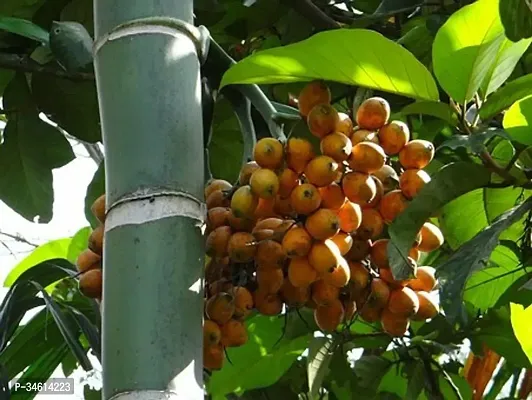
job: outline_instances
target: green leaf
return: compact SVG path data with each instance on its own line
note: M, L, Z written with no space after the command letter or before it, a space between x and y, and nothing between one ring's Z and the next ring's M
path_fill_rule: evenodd
M249 338L247 343L241 347L228 349L228 355L233 364L226 362L221 370L213 373L207 385L208 391L212 396L220 396L235 392L241 392L250 389L268 386L276 382L308 346L310 333L291 340L283 339L276 345L276 343L283 333L283 319L276 317L268 317L257 315L246 321L246 326Z
M473 272L485 268L491 254L498 243L500 234L523 216L527 212L532 209L532 197L518 206L513 208L499 216L491 225L479 233L472 239L463 245L455 252L442 264L438 266L437 271L440 281L440 293L442 305L448 318L452 321L456 318L461 309L463 291L466 281Z
M464 300L470 303L478 309L484 311L494 306L500 298L512 284L525 274L525 271L519 266L520 262L517 254L507 247L503 246L497 246L491 255L490 262L497 265L473 273L466 283L464 291Z
M530 121L532 121L532 96L528 96L514 103L504 115L503 123L503 127L512 138L514 140L526 145L532 145L532 130L530 126Z
M31 88L34 99L41 111L71 135L86 142L95 143L102 140L97 96L95 83L91 81L74 81L44 74L35 73L32 75Z
M84 396L84 400L101 400L102 398L101 390L95 390L91 388L87 385L85 385L83 390Z
M428 28L426 22L411 29L396 41L408 50L419 60L428 67L430 67L432 62L431 52L434 39L434 35Z
M406 279L413 276L412 267L406 261L410 250L421 227L433 214L450 201L470 191L488 185L490 178L490 172L481 165L464 162L456 162L445 166L437 172L410 203L406 209L393 221L388 230L392 246L388 246L388 254L392 271L396 279ZM463 174L465 169L468 174Z
M73 329L74 325L71 318L68 314L64 313L60 306L51 298L41 285L33 281L29 281L29 283L35 286L42 294L48 309L53 317L60 331L73 354L75 355L82 368L88 371L92 369L92 364L88 358L85 350L79 341L79 329Z
M425 369L423 363L420 361L409 364L405 366L407 374L407 387L405 399L417 400L421 393L425 385Z
M486 315L473 327L473 333L469 336L473 347L478 345L484 343L495 352L505 358L516 367L525 368L531 368L532 364L523 350L521 345L515 335L512 326L510 310L510 306L506 305L497 309L490 309ZM528 330L530 325L528 322Z
M96 199L105 193L105 161L103 161L99 164L98 168L94 174L92 179L87 188L85 199L84 213L87 220L89 221L92 228L95 228L101 224L97 218L93 215L91 209L92 205Z
M360 387L373 392L376 391L380 384L382 379L391 366L391 362L387 358L380 356L372 356L363 356L359 359L355 361L355 367L354 365L355 374L358 380L357 382Z
M319 399L319 392L325 377L329 371L329 367L333 354L333 349L334 343L333 339L325 337L314 337L309 344L309 353L307 359L307 370L309 393L310 400Z
M437 150L446 147L456 150L461 147L471 150L474 154L478 154L486 149L485 144L486 142L495 136L499 136L511 140L508 134L503 129L489 128L485 131L476 133L472 135L465 135L457 134L452 136L451 138L440 145Z
M0 198L23 217L31 221L38 215L40 223L48 223L52 217L53 194L52 177L52 169L62 167L74 159L74 154L68 141L59 131L39 118L38 112L32 100L24 74L19 74L10 83L4 93L4 106L8 111L8 122L3 133L4 141L0 146Z
M479 113L480 118L484 120L491 118L509 107L515 102L529 96L532 90L532 74L527 74L507 83L500 89L488 97L481 107Z
M441 86L454 100L460 104L471 100L487 76L492 70L494 63L498 58L499 52L505 41L504 33L498 12L498 0L479 0L456 11L437 32L433 46L433 64L434 72Z
M446 103L434 101L419 101L410 104L404 107L399 113L403 115L419 115L419 114L432 116L443 120L447 122L452 126L456 125L457 121L456 115L451 107Z
M62 361L61 364L62 371L65 377L69 377L74 372L78 365L77 360L73 354L74 353L68 353Z
M511 322L513 331L517 339L521 345L523 351L526 355L532 364L532 333L531 329L532 313L532 306L530 306L525 309L522 305L512 303L510 304L511 310Z
M505 0L499 2L499 10L502 23L504 27L506 36L511 40L516 42L524 38L528 38L532 36L532 11L530 3L527 4L527 0Z
M4 287L11 287L17 279L27 270L45 261L55 259L64 258L68 258L69 248L72 243L72 238L66 238L62 239L59 239L48 242L36 248L26 257L15 266L11 270L4 281Z
M72 238L70 244L69 244L66 258L72 263L75 264L78 257L81 252L87 249L88 243L88 239L92 231L91 227L84 227L77 232Z
M68 310L78 325L85 336L89 344L97 359L101 361L101 335L100 331L96 325L84 314L75 308L73 307L68 307Z
M370 88L418 99L431 100L438 100L439 96L436 85L429 71L406 49L374 31L361 29L339 29L318 33L305 40L291 45L270 49L255 53L232 66L223 76L221 87L231 84L250 83L263 84L297 82L321 79Z
M381 399L388 398L391 397L382 397L384 394L388 396L391 395L398 399L413 400L406 397L408 387L408 383L406 379L402 376L402 371L405 367L401 365L394 367L388 368L379 385L378 390L381 396L377 398Z
M36 25L30 21L24 19L2 16L0 19L0 30L4 30L39 42L44 45L48 45L49 41L49 34L43 29L40 26Z

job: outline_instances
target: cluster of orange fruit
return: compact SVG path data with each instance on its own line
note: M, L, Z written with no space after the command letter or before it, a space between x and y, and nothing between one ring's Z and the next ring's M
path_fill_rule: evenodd
M299 94L298 107L312 134L320 139L320 155L305 138L289 138L285 143L273 138L262 138L254 147L253 160L243 165L236 185L220 179L213 179L204 187L208 211L206 231L206 252L209 257L206 267L204 345L204 367L217 370L223 366L225 346L241 346L248 340L244 320L253 310L265 315L280 315L284 305L295 308L304 306L313 309L316 324L323 331L335 331L343 322L348 324L358 315L369 322L380 321L384 331L393 336L403 336L408 329L410 320L424 320L434 317L440 309L430 293L437 285L434 268L427 266L417 266L421 253L434 251L443 244L444 238L438 227L427 221L412 244L409 260L417 271L416 278L408 281L395 281L389 266L385 229L407 206L409 202L431 178L424 170L434 157L434 146L426 140L411 140L408 126L400 121L390 121L390 106L384 98L376 97L365 100L355 112L356 127L348 115L337 111L331 104L331 92L325 83L317 81L308 84Z
M88 239L88 247L79 254L76 262L76 266L79 272L79 289L81 293L90 298L94 298L101 301L102 295L102 266L104 231L104 226L106 214L105 209L105 194L97 198L93 203L90 210L100 223L91 233Z

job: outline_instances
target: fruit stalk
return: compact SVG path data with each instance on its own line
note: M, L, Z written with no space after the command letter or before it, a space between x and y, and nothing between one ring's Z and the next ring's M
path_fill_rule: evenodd
M146 2L133 2L125 0L95 0L95 70L106 160L106 206L102 307L103 399L171 399L185 396L189 399L203 399L202 364L202 291L201 284L204 250L200 227L204 218L202 193L204 180L202 115L200 100L200 64L198 60L199 44L185 27L193 21L193 0Z

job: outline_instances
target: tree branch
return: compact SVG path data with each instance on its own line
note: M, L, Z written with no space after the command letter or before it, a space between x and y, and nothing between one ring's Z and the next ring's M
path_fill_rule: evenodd
M321 31L326 30L337 29L341 27L339 23L332 18L326 14L317 6L310 0L285 0L285 3L293 8L297 12L302 16L311 22L315 27L317 29Z
M10 238L18 242L27 244L28 245L35 247L38 247L38 245L29 241L23 237L19 235L13 234L8 233L0 231L0 235L2 235Z
M71 73L57 67L42 65L25 56L17 54L0 53L0 68L2 68L29 73L34 72L46 74L77 81L95 80L93 72L79 72Z

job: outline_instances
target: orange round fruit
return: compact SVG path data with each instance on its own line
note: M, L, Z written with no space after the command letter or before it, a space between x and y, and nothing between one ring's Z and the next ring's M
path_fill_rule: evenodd
M282 198L282 197L278 195L275 200L274 205L274 212L278 215L284 217L293 217L296 215L291 204L290 195L286 198Z
M233 319L222 325L221 330L222 337L221 338L221 342L224 346L229 347L236 347L244 345L248 341L248 336L247 331L243 322Z
M321 207L334 210L338 210L345 203L346 199L343 191L341 186L333 181L330 185L319 188L319 192L321 196Z
M254 236L250 233L246 232L235 232L230 238L228 242L228 254L231 260L238 263L246 263L251 261L254 259L257 249L257 247Z
M203 346L203 367L208 370L219 370L223 367L224 357L224 347L220 342L219 344L210 346Z
M276 229L280 226L285 222L283 219L276 217L271 217L263 219L259 221L257 221L252 231L252 233L254 233L259 230L267 229L271 229L272 230Z
M357 235L361 238L366 239L370 239L374 240L378 238L383 233L384 229L384 221L379 211L373 208L366 208L362 210L362 218L360 226L357 231Z
M298 174L301 174L304 170L308 162L315 157L314 151L311 143L305 139L299 138L291 138L287 140L286 149L286 158L287 166Z
M252 173L250 180L250 185L252 193L260 198L265 199L272 199L276 196L279 189L279 179L274 171L265 168L261 168Z
M360 310L360 315L363 320L369 323L374 323L380 320L383 309L383 307L375 306L371 304L367 304L361 309ZM357 302L357 306L358 308L358 304Z
M226 255L228 250L228 244L232 234L231 228L227 226L220 226L208 234L206 241L205 248L206 254L212 257L222 257Z
M321 197L318 190L314 185L310 184L302 184L294 188L290 196L290 200L293 210L298 214L304 215L308 215L312 213L320 207L321 201Z
M228 207L230 204L230 199L228 193L225 192L220 190L214 190L206 199L206 203L207 209L215 208L216 207Z
M365 259L369 255L372 243L371 240L365 240L355 236L353 239L353 243L350 250L346 255L346 259L354 261L359 261Z
M439 306L437 302L432 298L430 294L424 291L417 291L416 294L418 298L419 302L419 308L417 312L411 318L412 320L421 321L433 318L439 313Z
M258 206L259 198L254 194L249 185L244 185L246 186L242 186L236 190L231 199L231 209L235 217L240 218L252 218L257 207Z
M379 179L383 185L385 194L386 193L397 188L399 181L399 177L396 171L389 165L385 165L377 171L373 172L373 176Z
M394 155L399 153L403 147L407 144L410 139L410 132L407 124L401 121L391 121L390 123L380 128L378 135L380 144L384 150L385 153L389 155Z
M353 132L352 136L351 137L351 141L353 146L361 142L371 142L379 145L379 141L378 137L377 132L364 129L360 129L356 128Z
M209 320L205 320L203 326L203 340L204 346L209 346L216 345L220 343L221 337L221 332L220 328L216 322Z
M313 301L318 305L324 305L338 299L340 292L339 288L330 284L326 282L322 279L320 279L311 284L311 296Z
M83 273L92 269L99 268L101 269L102 263L102 257L91 250L87 248L80 253L77 258L76 263L77 270L81 273Z
M361 142L353 146L351 154L348 160L349 165L353 170L369 174L379 170L385 165L386 155L380 145L370 142Z
M256 309L260 314L268 316L272 316L280 314L282 310L283 303L280 297L277 293L273 294L265 291L259 288L253 292L253 299Z
M392 313L400 315L407 317L411 317L413 315L418 311L419 307L419 300L415 292L411 289L407 287L403 287L401 288L393 289L390 293L388 308Z
M361 207L357 204L347 200L337 212L338 217L340 224L340 229L344 232L351 233L357 230L361 225L363 217L363 213Z
M235 310L235 306L233 298L230 294L222 292L208 299L205 305L205 312L208 318L214 321L220 325L222 325L229 321L232 317Z
M260 168L256 161L250 161L245 164L242 167L239 174L239 183L241 186L246 185L248 185L251 177L254 172Z
M282 143L278 140L273 138L261 138L255 145L253 152L253 157L256 162L260 167L264 168L275 169L281 166L283 161L284 151Z
M288 198L290 195L293 189L297 186L299 182L299 178L298 174L289 168L284 168L279 175L279 195L283 198Z
M322 274L323 280L329 284L336 287L341 288L345 287L349 283L350 277L350 269L347 261L342 257L339 260L338 266L329 270Z
M348 114L339 111L338 115L339 119L337 123L335 128L335 132L341 133L345 135L349 138L352 135L353 131L353 123L351 119Z
M344 309L341 300L337 299L325 305L318 305L314 311L314 318L317 325L322 331L327 332L334 332L341 323L344 318Z
M416 291L423 291L428 292L433 291L437 284L437 280L435 275L436 271L435 268L428 266L418 266L416 272L416 277L408 282L407 286Z
M439 228L435 225L429 222L425 222L420 230L421 236L421 241L419 245L418 244L418 249L423 252L431 252L437 250L444 242L444 238L443 234Z
M253 219L249 218L240 218L235 216L232 211L231 211L229 215L228 216L228 223L232 230L236 232L237 231L250 231L253 227Z
M255 257L255 261L258 266L270 269L275 268L281 268L284 264L286 257L284 249L282 245L276 241L271 239L267 239L259 242L257 246L257 249Z
M383 280L379 278L373 278L370 285L371 288L370 303L376 306L380 306L384 307L389 302L391 294L390 288L388 284Z
M91 205L91 212L102 224L105 222L106 214L106 195L102 193Z
M342 256L346 255L350 250L353 243L353 239L352 236L344 232L339 232L339 233L332 237L331 240L332 241L336 244Z
M335 211L327 209L320 208L306 219L305 226L308 233L316 240L325 240L331 238L339 232L340 228L340 221L338 216Z
M91 233L88 239L88 248L95 253L101 256L103 253L104 244L105 236L105 225L102 224L95 228Z
M389 261L387 251L387 247L390 239L380 239L373 242L371 247L370 256L371 261L374 265L380 269L385 269L389 268Z
M400 190L392 190L384 195L379 205L379 211L381 215L386 223L390 223L408 207L408 201L405 197Z
M350 275L350 280L353 284L355 288L359 292L363 290L369 285L370 281L370 275L368 270L361 262L355 261L349 261Z
M259 198L258 204L255 210L254 215L254 220L265 218L273 217L278 216L274 209L275 199L273 198L267 199Z
M405 145L399 154L399 163L406 169L424 169L432 160L436 151L435 150L434 146L430 141L419 139L411 141Z
M95 268L84 272L79 278L79 291L85 296L91 298L100 299L102 296L103 274L101 269Z
M282 247L287 257L291 258L304 257L308 255L312 246L312 239L310 235L305 228L297 226L287 231L282 240Z
M366 205L362 208L377 208L381 200L385 193L384 192L384 187L382 183L378 178L373 175L371 175L371 177L374 181L376 186L376 194L374 198Z
M253 301L253 297L249 290L242 286L237 286L232 289L231 294L233 295L235 308L233 318L239 319L241 320L246 318L251 312L254 306Z
M329 185L335 181L339 168L339 164L333 158L323 155L316 157L309 162L306 167L304 172L308 182L318 187L323 187Z
M378 97L372 97L362 102L362 103L356 112L356 122L359 127L370 130L378 130L388 122L391 112L389 103L384 98Z
M301 115L306 117L309 113L316 105L321 104L329 104L331 101L331 93L329 87L322 81L317 80L309 83L303 88L299 94L298 99L298 105L299 111Z
M285 279L281 288L280 294L284 302L290 307L301 307L305 305L309 301L310 295L310 291L309 287L296 287L292 285L289 279Z
M342 133L335 132L337 133L332 133L324 137L320 142L320 149L323 155L330 157L339 163L348 159L351 153L353 147L351 142L349 138Z
M335 131L336 125L339 121L338 111L330 104L322 103L314 106L308 114L307 119L308 128L312 134L320 139Z
M268 293L276 293L280 290L284 280L283 270L279 269L274 269L258 268L256 272L256 276L258 285L260 289Z
M381 324L384 331L390 335L394 337L401 337L405 335L408 331L410 325L409 318L400 314L396 314L385 308L381 314Z
M406 198L411 199L415 197L423 187L426 184L431 180L429 174L423 170L417 169L406 169L401 175L399 181L399 187L403 194Z
M407 285L409 281L410 280L396 280L393 275L392 271L388 268L386 269L380 269L379 272L379 277L384 281L392 288L401 288Z
M309 260L305 257L291 259L288 268L288 278L292 285L296 287L306 287L310 286L313 282L317 280L318 276L317 271L310 265Z
M358 172L349 172L342 178L342 188L346 196L349 200L362 206L364 206L371 202L377 194L377 190L375 182L369 174Z
M215 207L208 210L207 213L207 229L209 232L221 226L230 224L228 220L231 213L230 209L226 207Z
M217 191L226 191L232 189L232 185L228 181L220 179L212 179L206 186L204 190L204 195L206 200L213 192Z
M338 247L331 239L328 240L315 242L312 246L308 256L308 261L313 268L319 273L324 273L331 269L337 267L339 264L341 256L342 258L340 251Z

